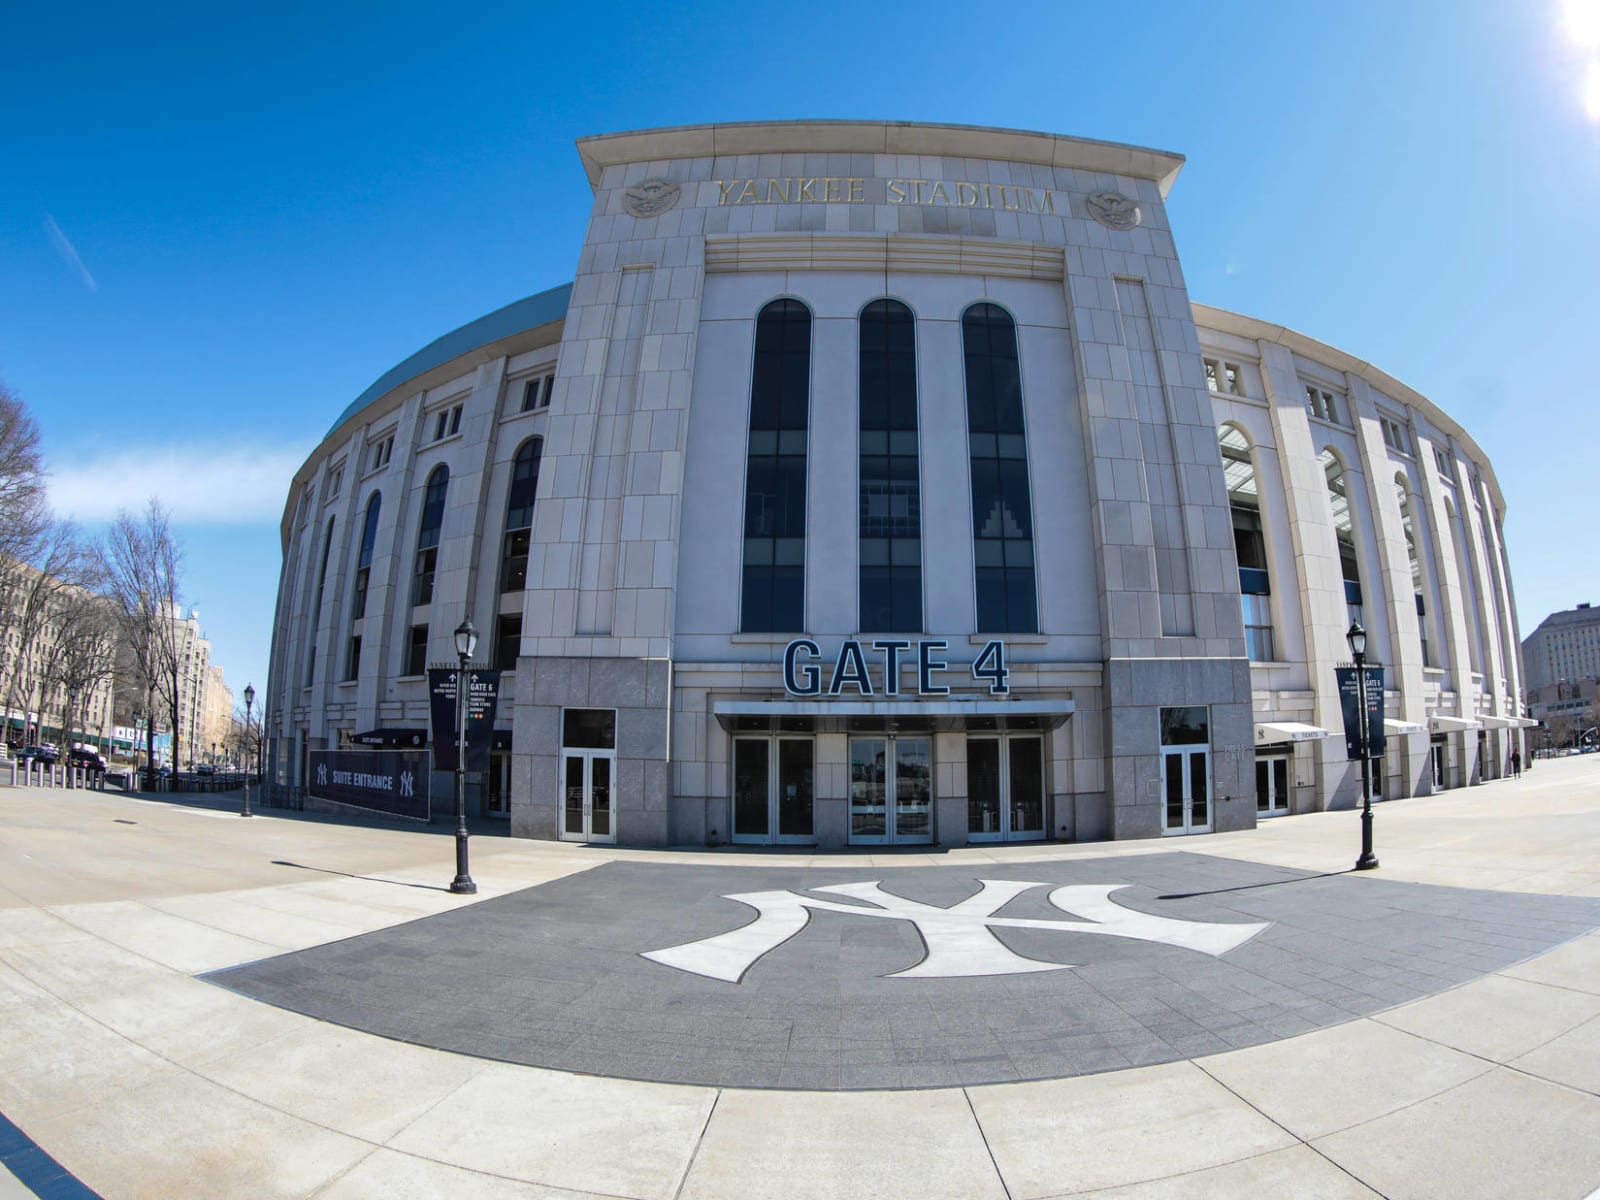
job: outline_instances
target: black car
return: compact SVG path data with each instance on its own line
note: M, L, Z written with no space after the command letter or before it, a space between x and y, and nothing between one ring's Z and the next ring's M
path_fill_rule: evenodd
M71 764L88 768L91 772L102 773L106 770L106 761L97 751L90 749L76 748L69 751L69 760Z
M53 765L59 761L59 752L54 746L27 745L21 748L18 754L20 760L34 759L46 765Z

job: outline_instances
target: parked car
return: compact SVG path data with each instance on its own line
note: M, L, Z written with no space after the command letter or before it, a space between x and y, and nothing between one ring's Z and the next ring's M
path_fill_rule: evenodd
M43 745L30 745L22 747L18 757L24 760L33 759L47 765L54 765L59 759L59 754L53 746Z
M69 760L72 764L82 766L96 773L103 773L106 769L106 761L97 751L87 748L74 748L69 753Z
M207 776L216 774L216 769L214 765L207 763L202 763L195 768L196 775L203 775Z

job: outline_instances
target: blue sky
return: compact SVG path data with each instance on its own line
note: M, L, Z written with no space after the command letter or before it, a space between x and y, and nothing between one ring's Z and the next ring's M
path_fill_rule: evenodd
M234 688L264 683L280 554L277 529L291 473L346 405L385 370L433 338L507 302L571 279L591 199L572 141L581 135L680 123L815 117L944 121L1035 129L1176 150L1189 158L1168 202L1192 298L1285 324L1369 360L1437 401L1486 448L1506 495L1508 541L1523 633L1553 610L1597 600L1594 388L1600 265L1600 73L1559 0L1302 4L891 3L550 5L285 4L237 13L212 4L8 6L0 23L0 375L41 421L57 505L91 528L156 491L174 508L187 553L186 591Z

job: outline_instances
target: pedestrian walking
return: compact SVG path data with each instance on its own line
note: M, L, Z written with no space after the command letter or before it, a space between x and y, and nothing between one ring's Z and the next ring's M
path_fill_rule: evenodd
M1519 778L1521 773L1522 761L1520 750L1513 750L1510 760L1511 771L1513 778Z

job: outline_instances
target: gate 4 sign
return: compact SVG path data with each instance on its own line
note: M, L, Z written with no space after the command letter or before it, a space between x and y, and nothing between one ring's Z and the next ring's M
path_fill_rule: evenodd
M842 696L848 688L863 698L876 695L864 643L854 639L844 639L829 671L818 661L823 653L817 642L809 638L798 638L787 644L783 658L783 674L786 691L793 696ZM880 693L888 698L901 695L901 671L915 668L918 696L948 696L952 688L938 679L954 668L943 656L950 646L947 640L920 640L878 639L867 644L876 659ZM998 640L988 642L969 668L972 679L988 686L990 695L1009 695L1005 644Z
M1011 880L978 880L979 892L947 908L908 900L884 891L879 880L810 889L866 903L840 903L786 890L728 895L724 897L753 907L758 919L726 933L642 954L646 959L687 972L735 984L761 958L804 929L812 911L912 922L926 949L921 962L888 978L940 978L1029 973L1070 969L1074 964L1043 962L1018 955L995 936L994 929L1024 929L1107 936L1160 943L1220 957L1269 927L1270 923L1222 924L1161 917L1124 907L1111 900L1111 894L1129 885L1069 885L1053 887L1046 898L1051 905L1078 920L1008 918L994 915L1019 894L1049 884Z

